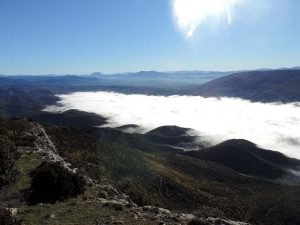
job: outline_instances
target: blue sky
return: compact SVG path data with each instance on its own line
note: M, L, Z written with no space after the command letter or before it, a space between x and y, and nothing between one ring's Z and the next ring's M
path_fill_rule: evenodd
M232 70L243 69L291 67L300 65L300 0L213 0L214 5L207 5L208 0L58 0L0 0L0 74L86 74L98 71L105 73L123 72L145 70ZM184 11L185 7L188 10L192 9L191 13ZM187 4L197 4L191 7Z

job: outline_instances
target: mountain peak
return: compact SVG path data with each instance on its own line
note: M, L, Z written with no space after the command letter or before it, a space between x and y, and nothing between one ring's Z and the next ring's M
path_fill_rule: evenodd
M103 74L99 72L93 72L95 73L91 73L90 76L95 77L103 76Z

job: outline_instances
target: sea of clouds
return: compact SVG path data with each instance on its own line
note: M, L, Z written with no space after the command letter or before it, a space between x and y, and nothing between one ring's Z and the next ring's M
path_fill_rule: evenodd
M163 125L175 125L194 129L196 134L206 138L210 143L215 144L230 139L243 138L255 143L261 147L279 151L289 156L300 159L300 105L296 103L285 104L273 103L253 103L249 101L236 98L205 98L198 96L153 96L138 94L125 94L110 92L77 92L72 94L62 95L58 95L60 101L55 105L46 107L45 111L56 112L61 112L72 109L96 113L108 119L108 126L114 127L129 124L136 124L142 127L144 132Z

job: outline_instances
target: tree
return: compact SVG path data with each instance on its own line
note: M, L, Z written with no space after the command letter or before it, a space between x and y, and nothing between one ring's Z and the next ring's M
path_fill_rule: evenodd
M30 122L26 119L12 118L14 119L11 119L6 122L7 130L9 130L10 137L15 143L17 145L21 143L21 137L31 130L32 128L32 126Z
M48 202L53 203L56 201L61 201L71 197L74 197L84 192L85 185L85 181L83 177L77 174L71 172L58 163L44 161L38 167L33 170L30 175L32 179L31 184L31 199L32 203L44 202Z

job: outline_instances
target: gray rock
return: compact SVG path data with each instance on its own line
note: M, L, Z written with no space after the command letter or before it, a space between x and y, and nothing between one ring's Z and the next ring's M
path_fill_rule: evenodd
M10 211L10 212L13 217L17 216L18 210L18 208L5 208Z

